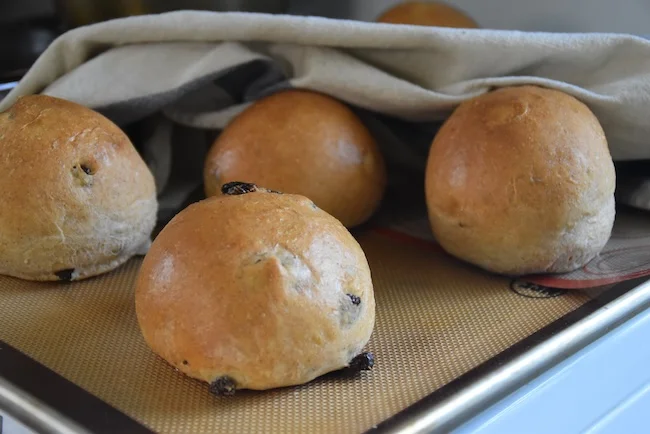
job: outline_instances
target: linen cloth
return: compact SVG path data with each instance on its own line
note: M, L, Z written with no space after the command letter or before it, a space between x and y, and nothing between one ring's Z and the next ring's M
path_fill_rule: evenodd
M305 88L323 92L341 100L353 107L377 138L388 159L394 180L399 180L399 174L423 173L429 143L437 128L460 102L502 86L536 84L563 91L585 102L598 117L605 131L614 161L650 160L650 41L638 36L622 34L564 34L475 29L435 28L296 16L194 11L181 11L157 15L130 17L78 28L63 34L47 48L17 86L0 103L2 111L22 95L40 93L65 98L96 109L136 136L135 143L154 173L161 196L161 212L172 215L200 187L202 160L215 135L238 113L256 99L286 87ZM644 178L635 183L626 182L618 197L650 209L650 193Z

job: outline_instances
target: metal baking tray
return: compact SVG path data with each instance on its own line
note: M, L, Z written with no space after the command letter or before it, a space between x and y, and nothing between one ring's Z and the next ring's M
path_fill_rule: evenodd
M141 340L130 301L140 259L134 259L118 270L96 278L70 284L25 282L0 276L0 412L41 433L249 432L262 430L268 432L355 432L401 433L448 432L650 306L650 277L582 291L553 289L488 274L451 258L435 247L412 241L382 226L369 226L354 232L370 259L378 305L377 325L369 346L379 358L373 372L351 379L325 377L303 386L276 391L242 393L234 400L211 397L204 386L183 376L150 353Z
M378 307L384 300L385 311L379 310L377 328L370 346L379 357L375 370L369 376L351 379L324 378L308 385L281 391L242 393L236 403L208 396L207 389L179 374L133 342L137 335L134 322L117 313L116 304L129 299L108 293L131 286L140 261L136 259L117 272L70 288L57 284L24 284L16 279L1 278L0 361L0 410L37 432L57 433L106 432L249 432L267 426L266 432L303 432L307 426L313 432L360 432L403 433L448 432L643 310L650 306L650 283L646 277L584 292L552 290L484 275L437 252L429 252L441 266L440 270L451 268L454 274L438 286L425 276L423 283L398 283L411 274L409 251L422 255L427 248L392 238L393 234L372 230L357 234L373 265L385 264L386 272L380 274L377 286ZM124 358L136 358L136 363L154 366L149 383L135 384L132 373L114 368ZM199 402L194 413L190 404L169 415L176 404L166 405L160 401L187 401L172 395L180 390L189 390L187 400ZM476 332L512 310L513 317L493 326L494 333L476 337ZM533 332L521 331L522 321L517 314L539 318ZM418 336L413 325L426 322L438 317L433 331ZM385 252L395 251L405 262L386 264ZM464 278L483 287L455 287ZM566 312L548 323L548 311ZM395 322L415 317L403 329ZM422 288L430 287L435 296L423 296ZM429 317L425 313L436 304L439 310ZM207 414L203 400L215 402ZM97 316L103 312L111 319L107 322ZM7 322L23 324L7 329ZM495 353L476 364L482 355ZM329 416L337 408L341 417ZM522 310L522 306L531 306L529 313ZM411 301L399 300L404 293ZM91 338L81 336L85 328ZM106 328L110 322L117 330ZM25 308L16 312L19 303ZM386 275L399 276L386 280Z

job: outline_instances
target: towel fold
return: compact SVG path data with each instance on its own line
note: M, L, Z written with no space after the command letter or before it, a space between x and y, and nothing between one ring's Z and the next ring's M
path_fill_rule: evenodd
M650 40L625 34L564 34L415 27L307 17L238 13L182 11L152 16L131 17L79 28L63 34L45 51L21 81L0 104L3 111L21 95L42 93L71 100L98 110L140 139L134 140L157 177L163 213L173 214L200 187L202 158L218 131L253 100L286 87L306 88L327 93L351 105L378 134L382 148L389 156L394 172L422 171L429 143L439 125L460 102L498 87L525 84L536 84L561 90L582 100L595 112L605 131L615 161L650 160ZM620 197L637 205L650 202L649 184L642 179L635 184L626 182Z

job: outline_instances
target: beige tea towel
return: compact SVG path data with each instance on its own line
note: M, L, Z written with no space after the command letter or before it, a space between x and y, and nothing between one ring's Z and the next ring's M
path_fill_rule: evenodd
M155 173L161 195L162 219L167 218L200 190L202 157L218 130L250 102L277 89L293 86L323 91L352 105L376 133L391 163L392 179L422 173L427 149L438 126L458 103L496 87L520 84L538 84L565 91L585 102L598 116L606 132L615 161L650 160L650 40L623 34L570 34L415 27L309 17L182 11L158 15L126 18L75 29L61 36L47 49L15 89L0 104L3 110L21 95L40 92L69 99L100 110L127 130ZM625 185L620 197L640 207L649 201L644 177Z

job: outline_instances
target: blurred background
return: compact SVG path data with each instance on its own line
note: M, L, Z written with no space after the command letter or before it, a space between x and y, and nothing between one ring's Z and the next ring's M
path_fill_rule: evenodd
M190 9L224 11L246 11L282 14L309 15L367 21L374 21L382 13L400 0L152 0L0 0L0 93L3 83L18 80L41 53L57 35L69 28L122 16L162 12L180 9ZM650 34L650 0L473 0L449 0L445 2L455 6L471 16L483 28L531 31L571 32L619 32L643 35Z

